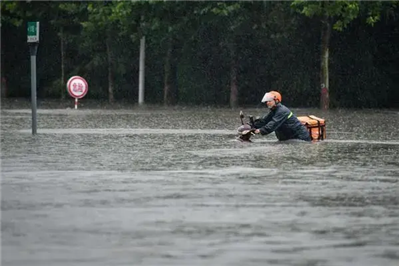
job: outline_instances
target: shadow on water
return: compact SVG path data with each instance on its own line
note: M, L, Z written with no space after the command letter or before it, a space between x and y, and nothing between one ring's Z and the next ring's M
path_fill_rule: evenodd
M254 143L242 143L235 141L235 130L239 125L238 110L200 108L88 109L38 109L38 135L31 136L30 109L1 109L2 233L2 264L7 265L288 265L397 265L399 258L399 181L399 112L379 110L332 110L327 112L305 109L294 110L297 115L310 113L327 119L327 140L319 143L277 142L274 136L254 136ZM246 114L260 115L265 109L245 109Z

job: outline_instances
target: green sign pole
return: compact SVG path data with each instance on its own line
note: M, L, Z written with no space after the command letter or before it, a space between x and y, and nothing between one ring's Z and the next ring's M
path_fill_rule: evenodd
M36 94L37 88L36 75L36 58L39 41L39 22L28 22L27 29L27 41L29 45L30 49L31 69L31 95L32 117L32 135L35 135L37 132L37 98Z

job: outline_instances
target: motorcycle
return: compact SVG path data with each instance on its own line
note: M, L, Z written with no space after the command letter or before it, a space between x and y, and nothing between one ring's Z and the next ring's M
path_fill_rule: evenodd
M254 124L255 123L253 118L254 117L250 115L248 118L249 118L249 123L244 123L244 119L245 117L243 112L241 110L239 116L242 125L237 129L238 138L237 139L243 142L252 142L250 139L252 135L255 135L254 132L255 131Z

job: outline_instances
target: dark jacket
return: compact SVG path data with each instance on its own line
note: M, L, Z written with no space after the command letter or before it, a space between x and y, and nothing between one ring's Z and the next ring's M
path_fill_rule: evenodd
M311 139L308 131L306 128L288 108L280 103L278 103L274 108L270 110L270 113L266 115L262 118L255 121L255 128L259 129L261 134L264 135L270 134L274 131L278 140L282 141L292 139L298 139L307 141L311 141Z

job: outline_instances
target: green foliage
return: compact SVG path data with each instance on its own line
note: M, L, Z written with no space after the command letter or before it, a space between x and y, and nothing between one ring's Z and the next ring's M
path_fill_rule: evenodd
M336 30L341 31L348 26L349 23L358 17L359 13L359 1L321 1L317 2L300 0L295 0L291 5L295 10L304 15L308 17L312 17L316 16L322 18L326 17L332 19L334 23L332 27Z
M23 21L23 16L21 8L19 3L17 2L12 2L2 1L0 2L1 14L1 24L3 25L8 23L10 24L18 27L22 25Z
M60 33L66 38L65 51L67 59L65 63L66 79L72 75L83 75L89 82L89 98L102 98L107 96L107 52L105 43L106 37L111 41L114 61L112 68L115 75L115 94L117 99L128 99L135 103L137 99L140 37L146 35L146 102L163 103L164 69L169 41L173 39L173 55L172 62L177 70L176 77L180 104L200 104L227 105L229 100L230 69L233 58L237 63L240 104L256 105L266 90L275 89L282 91L285 104L296 106L318 106L319 97L320 31L320 20L329 20L334 28L331 40L330 90L334 106L373 106L375 90L380 91L378 103L385 106L394 106L398 101L391 95L398 95L395 85L399 82L397 75L398 48L394 45L398 35L398 1L191 1L102 1L98 2L42 1L1 1L2 45L2 74L6 76L10 89L10 96L29 96L29 60L26 41L26 21L36 19L41 22L41 40L38 57L40 97L56 97L64 85L60 83Z
M365 20L368 25L373 25L380 20L381 13L385 11L393 11L398 5L399 1L348 1L350 0L342 1L318 1L294 0L291 5L294 10L308 17L318 17L322 18L327 17L333 20L333 29L341 31L347 27L350 23L361 15L366 18Z

